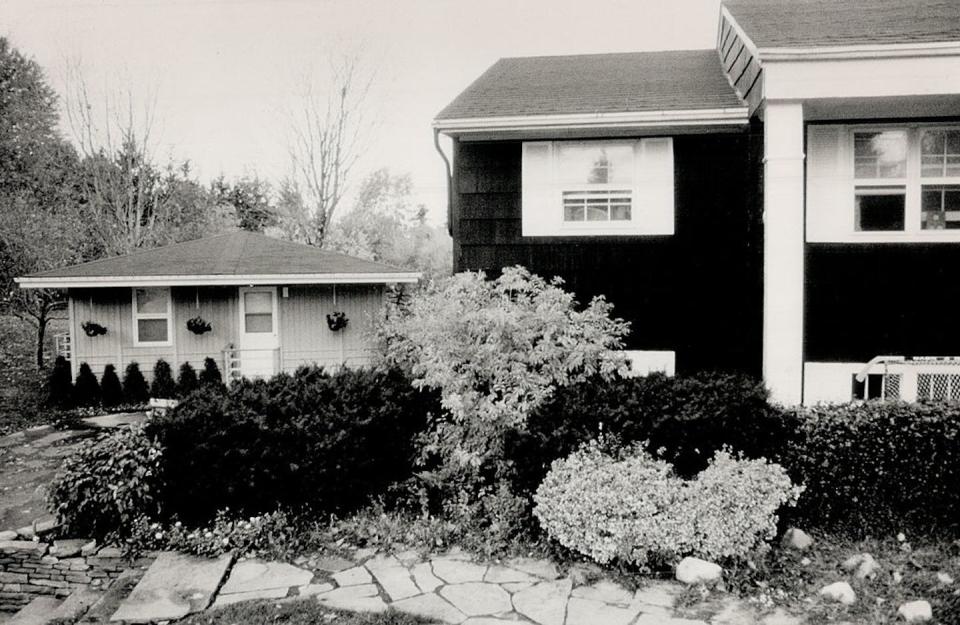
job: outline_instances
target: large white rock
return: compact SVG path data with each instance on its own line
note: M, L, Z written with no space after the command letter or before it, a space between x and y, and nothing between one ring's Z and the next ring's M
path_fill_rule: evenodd
M842 567L845 571L853 573L859 579L871 579L875 577L880 568L880 564L868 553L862 553L850 557L842 563Z
M723 568L716 564L705 560L692 557L685 557L677 566L675 575L677 580L686 584L692 584L709 583L717 581L721 579Z
M785 533L783 541L785 545L791 548L802 551L808 549L813 545L814 541L812 537L802 530L797 528L791 528Z
M856 601L856 595L850 584L844 581L840 581L826 586L820 589L819 594L833 601L846 605L853 605Z
M930 603L924 600L918 600L903 604L898 608L898 613L907 623L921 623L926 622L932 619L932 609Z

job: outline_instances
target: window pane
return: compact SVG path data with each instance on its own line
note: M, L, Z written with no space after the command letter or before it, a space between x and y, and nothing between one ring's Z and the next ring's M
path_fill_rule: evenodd
M901 188L858 188L856 198L856 231L903 231L905 222L905 191Z
M960 175L960 130L935 129L935 130L923 130L921 141L921 161L922 165L921 172L923 176L930 177L955 176Z
M609 215L606 206L594 206L590 205L587 210L587 221L608 221Z
M259 313L272 314L272 294L268 292L246 292L244 295L245 313Z
M620 204L611 206L611 221L629 221L631 218L631 208L629 204L624 205Z
M268 333L272 332L272 314L253 313L255 314L247 313L245 316L245 333Z
M584 184L631 183L633 178L633 146L629 144L613 143L581 144L561 144L558 149L559 168L561 181L570 184Z
M921 199L922 218L921 227L926 230L949 229L960 229L960 185L923 185Z
M136 289L137 312L143 314L166 314L167 309L169 290L161 288L146 288L142 289Z
M167 319L139 319L137 322L138 342L167 342L168 338L167 329Z
M585 215L585 210L582 202L565 202L564 207L564 221L571 221L575 222L584 221Z
M901 178L905 176L906 170L906 158L907 140L905 131L898 130L878 132L855 133L854 138L855 168L855 177L860 178Z

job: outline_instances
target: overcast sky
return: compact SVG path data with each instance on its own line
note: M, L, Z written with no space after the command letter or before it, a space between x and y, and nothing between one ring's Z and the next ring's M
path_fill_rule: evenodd
M330 51L362 49L365 62L376 70L377 80L370 101L379 124L357 169L358 176L380 167L412 175L417 195L437 222L443 218L443 165L432 144L431 118L477 76L500 57L714 47L719 0L478 0L473 1L411 0L0 0L0 33L46 68L51 84L63 90L66 66L78 59L92 89L128 89L138 98L154 99L159 153L163 158L189 158L204 181L223 173L231 178L254 172L274 180L289 168L287 145L289 115L304 72L325 66Z

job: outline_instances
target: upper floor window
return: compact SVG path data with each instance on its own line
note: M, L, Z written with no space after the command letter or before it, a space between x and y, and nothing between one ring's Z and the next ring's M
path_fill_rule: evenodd
M133 329L135 345L171 345L172 308L170 292L170 288L133 288Z
M673 234L673 155L671 138L652 139L545 142L529 142L523 144L522 203L523 235L528 236Z
M808 127L806 203L807 240L813 242L960 241L960 127L926 123L866 125L813 124Z

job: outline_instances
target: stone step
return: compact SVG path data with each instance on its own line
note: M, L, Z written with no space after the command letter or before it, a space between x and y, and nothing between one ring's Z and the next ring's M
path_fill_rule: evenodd
M110 620L137 623L176 620L205 609L210 605L217 590L220 586L232 563L233 555L225 555L215 559L202 558L171 552L161 552L139 582L122 602Z
M28 604L15 613L12 618L6 621L6 625L46 625L52 621L57 617L56 613L62 602L61 600L50 597L42 596L34 599Z

